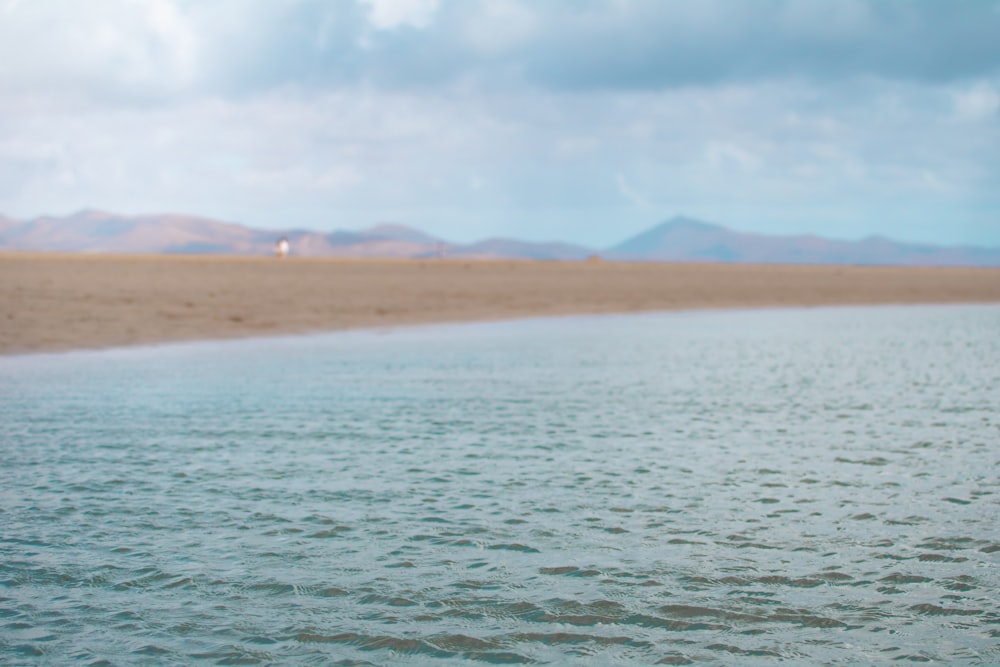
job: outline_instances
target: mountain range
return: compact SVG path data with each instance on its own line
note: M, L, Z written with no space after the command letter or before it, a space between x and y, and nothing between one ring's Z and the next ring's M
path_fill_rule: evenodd
M254 229L247 226L200 217L173 214L128 216L86 209L65 217L44 216L28 220L17 220L0 215L0 250L61 251L83 252L270 255L278 238L287 238L294 256L317 256L408 258L444 257L470 259L506 258L548 260L581 260L596 255L609 260L894 265L1000 266L1000 248L901 243L877 235L856 241L834 240L812 235L782 236L748 233L684 217L676 217L609 248L598 249L567 243L540 243L497 237L469 244L452 243L403 225L383 224L365 230L324 232L301 229Z

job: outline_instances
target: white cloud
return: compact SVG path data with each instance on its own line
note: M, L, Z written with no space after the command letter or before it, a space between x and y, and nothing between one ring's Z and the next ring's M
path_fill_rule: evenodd
M482 0L474 5L474 12L469 15L463 27L463 38L467 45L474 50L489 53L496 52L511 48L532 35L539 26L539 19L529 8L514 0Z
M986 84L980 84L974 87L955 94L954 101L954 108L956 116L963 120L978 120L995 116L1000 108L1000 94L992 87Z
M199 71L197 34L195 28L172 0L149 0L141 3L124 0L96 0L88 3L68 2L7 4L0 26L0 94L42 96L63 100L70 96L111 99L152 98L170 96L191 83Z
M709 141L705 149L705 159L711 168L722 173L728 173L734 168L743 171L756 171L760 165L760 159L749 150L735 143L729 142Z
M592 156L600 146L600 142L596 136L567 136L557 140L555 147L555 151L558 156L570 159L577 159Z
M650 209L650 202L640 193L635 190L629 183L624 174L618 173L616 176L615 181L618 191L624 198L635 206L642 209Z
M377 29L388 30L404 26L408 26L416 28L425 28L430 25L439 7L439 0L360 0L368 6L370 23Z
M151 32L155 35L160 46L168 51L168 61L174 76L185 83L193 79L197 66L197 39L195 31L171 0L146 0L144 5L146 9L146 22Z
M255 190L258 196L262 194L268 197L277 197L282 200L287 197L315 194L330 194L351 188L359 184L363 179L358 169L352 165L332 165L314 171L303 166L293 166L282 169L260 169L236 172L235 177L236 182Z

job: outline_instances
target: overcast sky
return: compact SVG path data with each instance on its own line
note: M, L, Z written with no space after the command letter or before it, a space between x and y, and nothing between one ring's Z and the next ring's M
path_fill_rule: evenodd
M880 233L897 239L1000 246L1000 0L729 0L0 0L0 213L21 218L93 207L126 213L179 212L211 216L259 227L358 228L389 221L412 225L459 242L500 235L609 245L679 213L749 231L820 234L847 239Z

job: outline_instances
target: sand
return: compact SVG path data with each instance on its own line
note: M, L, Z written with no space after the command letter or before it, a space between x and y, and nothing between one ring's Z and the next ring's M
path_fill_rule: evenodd
M636 263L421 260L365 260L196 256L156 256L0 253L0 354L58 351L204 339L217 339L428 323L546 316L696 309L876 304L1000 302L1000 269Z

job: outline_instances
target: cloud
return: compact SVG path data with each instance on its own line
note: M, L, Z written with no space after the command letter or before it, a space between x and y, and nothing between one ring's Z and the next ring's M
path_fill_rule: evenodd
M980 84L968 89L956 93L954 102L956 115L962 120L978 120L995 117L1000 109L1000 93L989 84Z
M455 90L444 96L356 87L322 93L280 91L243 100L191 100L171 107L36 113L5 117L0 142L0 210L9 213L102 206L130 211L192 211L267 226L280 223L316 227L360 227L386 218L419 225L446 236L467 239L499 233L604 243L679 211L736 224L754 222L818 230L848 209L856 226L840 225L836 235L860 236L876 220L884 234L907 222L984 205L997 190L1000 127L947 122L958 88L932 92L910 84L821 88L804 82L761 86L733 85L659 92L608 91L585 96L540 90L483 92ZM927 210L905 219L891 212L903 201L923 201ZM487 187L469 187L470 174Z
M147 100L176 93L194 82L199 65L198 34L171 0L152 0L142 3L127 3L114 0L96 0L91 3L12 3L6 5L4 19L0 24L0 95L56 95L63 99L73 95L107 99L124 98Z
M541 25L535 12L527 6L515 0L482 0L478 6L478 11L468 13L464 18L459 37L473 53L492 54L506 52L529 39Z
M728 142L709 141L705 149L705 161L710 168L721 173L730 173L734 170L745 171L752 171L758 169L761 161L751 151L736 143Z
M438 0L362 0L363 4L369 6L369 17L373 26L379 29L393 29L403 26L408 26L416 28L425 28L430 24L439 6Z
M255 189L259 195L286 201L289 196L300 196L315 193L329 193L351 188L362 181L362 177L357 168L351 165L334 165L315 171L302 166L293 166L280 169L261 169L237 172L236 183Z
M820 81L857 77L942 83L988 79L1000 73L1000 13L988 2L918 3L901 0L761 0L738 2L715 0L618 0L611 2L488 0L473 3L462 0L296 0L287 2L155 0L139 3L128 0L8 2L0 26L0 94L49 94L54 89L142 103L171 103L183 95L243 95L289 86L332 89L359 84L389 88L476 83L483 86L529 85L557 90L659 90L682 86L793 79Z
M617 173L615 180L619 193L628 201L638 208L647 209L651 209L648 200L641 194L637 192L631 187L623 173Z
M0 212L21 215L94 206L127 211L188 211L265 226L360 227L389 218L461 240L500 234L609 243L678 212L769 231L813 231L853 237L875 232L912 238L1000 240L1000 122L999 13L988 3L918 3L899 0L609 0L408 0L290 0L283 2L240 0L52 0L36 3L6 1L0 19Z
M533 78L548 85L572 88L650 89L721 82L772 80L791 77L818 80L858 76L935 81L947 81L982 75L1000 69L1000 17L985 3L962 3L958 7L921 3L850 0L843 2L814 1L735 3L709 0L705 2L609 3L590 6L590 11L571 13L533 50L525 68ZM552 14L545 23L550 30L556 25ZM953 37L962 34L959 44Z

